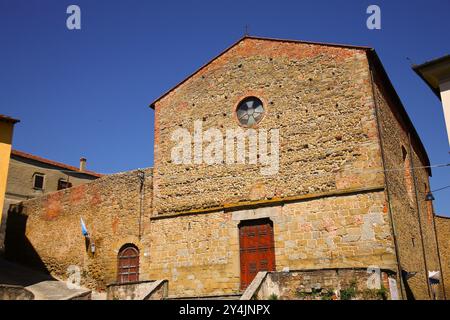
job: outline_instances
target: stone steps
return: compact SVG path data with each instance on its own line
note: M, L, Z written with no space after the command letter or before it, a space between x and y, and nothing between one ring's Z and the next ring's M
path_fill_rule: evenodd
M69 288L66 283L43 273L6 260L0 257L0 284L3 285L13 286L22 288L34 295L34 300L91 300L91 290L84 288Z

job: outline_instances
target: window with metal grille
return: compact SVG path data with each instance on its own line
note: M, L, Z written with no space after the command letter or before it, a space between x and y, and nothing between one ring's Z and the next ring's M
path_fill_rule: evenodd
M245 127L251 127L259 123L262 119L265 111L261 100L255 97L248 97L239 103L238 108L237 106L236 112L237 118L240 124Z
M139 250L135 245L131 244L126 244L119 250L118 259L118 271L117 282L121 283L134 282L139 281Z
M58 185L57 190L60 190L72 187L72 183L69 182L69 181L62 179L61 178L58 182Z
M43 174L35 173L33 177L33 188L36 189L40 190L44 189L44 176Z

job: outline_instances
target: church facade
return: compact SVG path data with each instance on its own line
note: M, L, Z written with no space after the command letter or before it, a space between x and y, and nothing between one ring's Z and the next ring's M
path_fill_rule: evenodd
M424 147L374 50L366 47L249 37L244 37L200 69L151 104L155 117L154 168L108 176L83 185L24 202L13 210L8 223L6 250L10 258L29 262L31 256L39 257L35 263L61 278L67 277L66 269L73 264L83 270L82 283L96 290L104 290L108 283L168 279L170 297L192 297L242 294L259 271L283 272L364 270L375 266L395 278L401 298L429 299L443 297L442 281L437 288L431 286L428 273L442 270L432 204L424 200L429 188L429 161ZM79 229L80 216L92 230L91 240L95 245L95 252L86 246ZM58 241L46 241L61 234Z

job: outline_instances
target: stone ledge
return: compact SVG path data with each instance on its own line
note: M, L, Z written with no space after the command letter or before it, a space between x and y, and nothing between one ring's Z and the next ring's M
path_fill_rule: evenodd
M203 214L220 211L227 211L243 209L280 204L304 200L309 200L337 196L342 196L360 193L367 193L379 191L384 191L385 187L380 185L378 186L374 186L362 188L355 188L336 190L320 193L307 194L291 197L277 198L268 200L250 201L239 203L224 204L220 206L203 209L185 211L168 214L163 214L150 217L150 220L154 220L177 217L186 215Z

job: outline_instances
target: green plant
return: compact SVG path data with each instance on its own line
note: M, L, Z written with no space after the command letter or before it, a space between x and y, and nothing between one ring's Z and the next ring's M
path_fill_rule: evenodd
M331 290L329 290L325 292L322 295L322 300L333 300L334 292Z
M296 291L296 296L301 299L305 298L307 296L306 292L302 291Z
M357 292L356 280L352 280L350 283L349 287L340 290L340 294L341 300L350 300L356 296Z
M383 286L382 285L380 289L367 289L362 292L362 296L364 300L387 300L387 289Z
M377 291L379 297L383 300L387 300L387 294L388 290L382 285L380 289L378 289L378 293Z
M273 293L270 295L268 300L278 300L278 296L275 294Z
M314 289L310 290L312 291L297 290L296 295L299 299L301 299L310 300L316 298L319 293L321 293Z
M300 290L299 289L296 291L296 295L299 299L310 300L315 300L319 299L324 300L332 300L336 297L334 291L330 289L326 290L326 291L321 288L311 288L310 291Z

